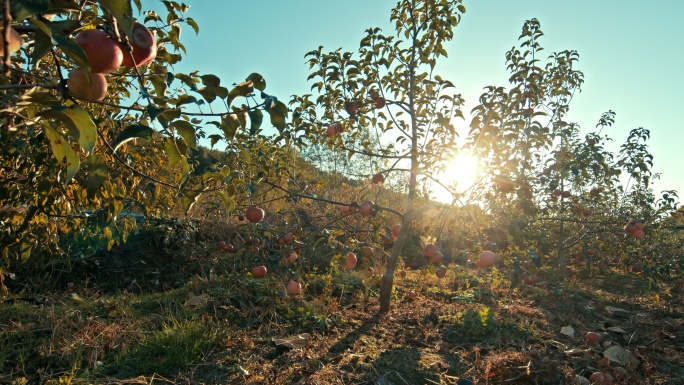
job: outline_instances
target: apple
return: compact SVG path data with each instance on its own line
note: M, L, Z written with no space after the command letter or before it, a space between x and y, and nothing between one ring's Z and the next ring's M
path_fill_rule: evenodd
M599 385L609 385L614 384L615 380L612 375L602 372L593 372L589 378L589 380L592 384Z
M594 332L587 332L585 335L585 339L591 344L597 344L603 341L603 338L601 334Z
M374 104L376 108L380 109L386 106L386 101L384 97L379 97L374 100Z
M367 271L370 276L374 276L375 274L375 269L373 267L369 267L367 270Z
M440 264L443 262L444 258L443 254L439 251L438 250L435 254L435 256L431 258L431 262L432 262L436 264Z
M373 90L370 94L371 99L375 100L379 98L380 97L380 93L376 90Z
M326 130L326 134L331 137L332 137L338 134L338 133L334 126L330 125L332 126L328 126Z
M446 270L440 267L441 268L436 269L435 271L435 275L439 278L444 278L446 274Z
M299 257L297 253L293 252L289 254L288 261L290 263L295 263L298 259Z
M480 266L484 268L490 267L494 265L496 261L496 255L491 251L483 251L480 255L479 261L481 261Z
M246 211L246 212L245 216L247 220L253 223L258 223L264 218L265 214L264 210L255 206L250 206Z
M91 82L89 83L85 71L80 68L75 68L69 75L67 82L67 87L69 91L73 96L95 101L100 101L104 99L107 93L107 83L103 74L99 73L91 73Z
M374 251L372 247L368 246L364 246L362 247L361 248L361 255L365 258L370 258L374 256Z
M627 232L629 234L633 234L636 230L635 226L633 224L629 223L624 227L625 232Z
M400 231L401 229L401 225L399 224L395 225L391 228L391 234L394 239L397 239Z
M359 211L364 217L368 217L371 216L374 208L374 202L369 200L366 200L359 205Z
M344 107L347 113L352 116L356 115L357 111L357 106L355 101L351 100L350 101L346 101Z
M403 269L398 272L399 277L404 278L408 275L407 274L406 270L403 270Z
M140 66L144 65L152 61L156 57L157 51L156 37L155 34L142 24L137 22L133 24L132 36L129 40L132 50L132 56L135 61L135 65ZM121 46L123 54L122 66L130 67L134 67L134 63L131 59L131 54L127 53L127 48L122 44Z
M517 211L521 211L523 208L522 204L520 202L516 202L515 204L515 208Z
M10 27L9 31L8 50L10 55L16 52L21 48L23 41L21 35L17 31ZM0 40L0 55L4 55L4 45ZM4 29L0 29L0 33L4 34Z
M383 184L385 180L385 176L381 173L377 173L372 176L372 183L374 184L381 185Z
M430 260L435 257L438 251L435 245L431 243L430 243L426 245L425 245L423 250L423 254Z
M526 283L530 285L534 285L539 282L539 277L536 275L529 275L529 277L527 274L523 275L523 278Z
M580 250L581 249L581 245L579 244L575 244L574 247L576 250Z
M287 293L292 296L301 295L302 291L302 288L300 283L296 281L292 280L290 280L287 284L286 289Z
M356 255L352 252L348 252L345 261L345 268L348 269L353 269L355 268L357 263L357 259Z
M614 377L619 381L627 381L630 377L630 376L627 370L621 367L616 367L613 369Z
M237 217L238 221L242 222L243 221L245 220L245 216L243 215L238 215Z
M294 234L290 232L286 234L285 234L283 238L283 239L286 243L290 243L294 241Z
M645 234L643 230L638 230L637 228L632 234L635 238L639 239L643 237L644 237Z
M265 277L267 273L267 270L265 266L257 266L252 268L252 274L254 278L256 278L260 279Z
M84 50L90 64L92 73L110 73L115 71L121 66L124 56L118 42L112 38L104 31L96 29L82 30L75 38L75 42Z
M226 242L222 240L218 244L219 249L224 250L226 245Z
M636 222L635 224L634 222L634 228L637 230L643 230L644 228L644 224L640 222Z
M570 198L571 196L571 192L569 191L563 191L562 193L562 197L565 198Z
M277 245L282 246L286 244L286 243L285 239L281 237L282 238L278 238L276 242Z

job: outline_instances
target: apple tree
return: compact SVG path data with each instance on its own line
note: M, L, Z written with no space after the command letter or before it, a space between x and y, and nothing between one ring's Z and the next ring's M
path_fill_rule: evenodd
M546 57L542 56L540 40L543 35L539 21L533 18L524 24L518 45L506 53L506 64L510 74L510 87L488 86L480 98L480 103L473 109L468 146L478 153L490 174L489 181L492 187L484 202L503 231L512 236L514 249L525 251L532 248L549 255L555 249L561 274L565 274L569 255L571 264L585 264L588 268L598 260L598 249L603 249L604 254L613 254L635 248L633 240L643 238L644 232L626 238L622 227L631 219L647 224L647 229L657 227L660 220L675 208L676 192L670 191L663 192L663 199L656 201L651 187L653 158L648 149L649 131L643 128L633 129L616 155L605 147L611 139L605 132L615 123L615 113L610 110L601 116L594 131L585 132L579 124L569 121L569 109L573 97L580 91L585 77L577 67L579 55L576 51L555 52Z
M311 70L312 94L294 97L291 103L293 110L293 129L315 143L322 143L351 157L365 157L375 169L365 177L376 185L382 184L386 176L392 176L406 187L405 202L397 209L392 209L389 205L374 201L383 198L378 192L377 198L360 196L357 202L336 202L345 207L359 208L360 214L368 219L363 225L372 227L373 218L384 212L396 216L399 224L382 279L380 298L380 312L388 312L395 270L412 223L428 206L417 206L421 185L433 178L448 156L458 151L457 135L453 120L462 117L461 108L463 101L451 82L435 73L438 61L447 56L445 44L453 38L453 28L458 24L465 9L460 0L445 1L403 0L392 10L391 21L394 26L393 34L387 36L378 28L368 29L357 51L326 51L321 47L308 53L306 57Z
M158 216L191 211L202 195L212 195L222 203L227 214L248 204L257 182L277 168L278 160L286 154L276 142L282 139L264 136L262 125L267 118L279 131L286 128L287 107L275 97L265 93L266 80L255 72L237 84L226 83L213 74L176 72L173 68L185 57L185 48L180 38L182 28L199 33L199 25L187 14L189 6L173 1L163 1L165 12L143 11L139 0L89 0L83 1L3 0L0 90L2 131L0 135L0 252L0 279L9 272L13 264L40 255L52 259L74 253L61 239L67 234L91 250L123 242L136 225L133 214ZM199 169L200 140L208 140L211 146L224 145L232 163Z

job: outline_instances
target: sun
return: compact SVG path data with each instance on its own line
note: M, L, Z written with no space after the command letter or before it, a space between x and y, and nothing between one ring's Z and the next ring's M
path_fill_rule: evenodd
M480 176L480 163L478 158L467 152L461 151L447 162L443 172L440 172L437 176L442 184L446 186L454 192L463 193L467 192L478 180ZM441 202L447 203L451 203L453 199L452 195L443 187L435 183L433 185L432 194L433 198Z

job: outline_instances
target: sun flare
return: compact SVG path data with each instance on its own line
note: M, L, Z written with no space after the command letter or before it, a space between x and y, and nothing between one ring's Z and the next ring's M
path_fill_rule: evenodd
M461 152L449 160L443 172L439 173L439 178L442 183L454 192L463 193L470 189L477 181L480 175L480 167L478 158L466 152ZM452 195L443 187L436 185L433 189L433 196L436 200L447 203L451 203L453 199Z

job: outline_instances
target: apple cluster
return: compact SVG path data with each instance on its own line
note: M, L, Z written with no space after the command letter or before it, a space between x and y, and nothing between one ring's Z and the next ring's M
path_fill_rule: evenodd
M84 68L78 67L70 72L67 82L67 88L72 95L95 101L100 101L104 99L107 93L107 83L104 75L114 72L122 66L131 68L147 64L156 57L157 49L155 34L142 24L134 22L131 39L129 40L130 48L129 53L129 45L120 42L101 29L90 29L79 32L74 41L82 48L86 55L90 64L90 82Z

